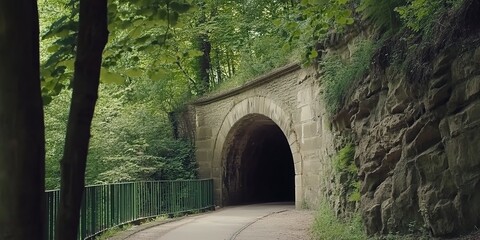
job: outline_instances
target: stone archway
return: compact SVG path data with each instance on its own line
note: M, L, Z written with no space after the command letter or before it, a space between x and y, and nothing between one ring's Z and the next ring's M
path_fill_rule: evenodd
M224 119L216 138L214 148L212 166L212 176L215 182L215 197L219 205L223 205L233 203L247 201L262 201L262 199L257 199L250 197L244 199L240 199L233 196L232 186L225 187L225 181L234 182L238 184L252 184L241 181L246 181L245 175L237 174L238 179L232 178L232 172L226 169L233 166L225 163L225 157L236 157L240 159L248 157L248 155L242 154L238 154L238 151L252 150L254 148L246 143L258 134L256 131L265 131L274 135L273 138L263 138L258 141L268 141L270 146L285 146L290 154L290 165L294 171L294 191L296 207L299 207L302 200L302 164L299 146L297 140L297 136L292 126L291 114L287 114L280 106L268 98L260 97L250 97L234 105ZM239 145L232 147L238 139L238 134L246 134L243 139L240 139ZM252 194L261 190L261 188L247 193ZM244 163L243 167L248 168L252 166ZM265 151L257 151L257 153L266 154ZM283 168L288 169L287 163ZM275 139L280 139L277 143ZM285 197L289 194L285 192Z
M290 202L295 200L295 177L293 159L289 144L285 136L281 130L272 120L265 116L260 114L249 114L238 121L232 128L226 139L222 153L223 179L222 194L223 192L222 201L224 205L233 205L266 202Z

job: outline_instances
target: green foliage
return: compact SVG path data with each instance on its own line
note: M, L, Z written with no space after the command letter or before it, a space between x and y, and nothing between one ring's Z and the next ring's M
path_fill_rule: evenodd
M194 160L193 147L189 142L172 139L171 126L166 112L160 111L158 107L163 102L163 98L155 98L150 91L162 82L150 82L150 85L132 85L124 90L120 89L116 94L118 98L106 97L119 87L113 86L104 86L102 90L103 94L97 105L97 110L92 127L92 136L87 167L87 183L106 183L126 181L183 179L196 177L196 168Z
M46 167L45 169L46 173L45 184L46 189L56 189L60 187L60 160L63 154L64 143L66 130L66 125L68 118L68 112L70 101L71 91L64 91L53 99L53 101L48 105L44 107L45 130L46 148Z
M439 19L440 14L452 8L456 8L460 6L463 0L440 0L436 1L420 0L408 0L406 5L397 7L395 10L398 12L405 25L409 28L415 32L420 33L427 34L431 34L431 30L436 22L435 21Z
M339 151L333 160L333 164L335 171L339 174L341 183L344 189L348 195L348 200L351 202L355 202L359 201L361 196L360 191L361 184L358 178L358 169L354 161L355 149L354 144L348 144Z
M360 215L357 213L352 216L354 217L343 219L338 219L335 215L333 211L327 203L323 202L319 206L312 229L314 239L331 240L361 240L368 239L365 233L364 233Z
M352 173L357 173L357 168L354 163L355 148L352 144L348 144L339 151L334 159L334 166L335 170L339 173L341 172Z
M163 82L150 82L150 84L132 84L126 88L115 85L107 85L101 86L95 114L92 124L90 146L87 165L86 184L94 184L124 181L151 180L188 179L196 177L196 168L193 147L189 142L173 139L167 113L161 110L162 105L169 111L168 104L164 102L163 97L153 94L156 88L162 87ZM47 144L46 181L46 189L54 189L59 187L59 161L62 157L66 123L71 91L65 90L55 97L51 103L45 107L46 139Z
M301 0L298 4L288 15L277 18L274 22L276 26L284 31L288 35L286 44L293 48L300 48L304 49L302 56L302 60L307 64L314 62L319 55L316 46L318 42L325 38L330 31L341 32L348 26L352 25L354 21L353 9L351 0Z
M225 82L222 84L214 85L211 91L216 92L237 87L259 76L269 72L275 68L283 66L291 62L298 62L299 58L297 52L289 47L283 47L282 39L277 36L263 36L257 38L251 42L251 49L240 52L239 57L239 68L238 72Z
M151 57L167 44L167 40L172 39L171 28L182 25L181 15L186 14L193 8L184 0L134 1L126 2L114 0L109 2L108 9L109 13L109 43L106 47L103 57L101 81L105 83L113 83L122 84L129 78L143 76L152 77L158 71L148 71L148 64L156 60L159 56ZM60 91L70 85L69 80L73 77L74 59L76 48L76 41L78 22L78 2L70 0L57 0L49 2L41 0L39 6L42 42L41 46L42 60L41 76L42 84L42 94L46 105L50 102L52 96L58 95ZM135 65L134 69L130 68Z
M361 13L363 18L370 21L381 30L395 30L399 28L401 23L400 18L398 14L395 10L396 8L405 4L405 0L384 0L380 1L374 0L362 0L358 9L357 10Z
M321 60L320 64L320 68L323 73L324 94L324 98L326 102L327 109L332 116L341 108L345 97L353 82L358 79L364 76L368 69L369 69L373 54L377 46L370 40L365 40L356 44L356 46L350 58L345 60L339 56L334 54L328 55Z

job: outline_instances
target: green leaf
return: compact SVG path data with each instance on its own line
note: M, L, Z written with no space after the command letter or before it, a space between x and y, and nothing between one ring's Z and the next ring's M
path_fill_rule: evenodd
M172 54L168 54L163 56L162 55L161 60L163 60L164 63L175 63L177 62L177 58Z
M194 50L189 50L188 52L188 56L191 57L196 57L203 56L204 53L201 51L193 49Z
M106 69L102 67L100 76L100 80L104 83L108 83L123 84L125 81L124 77L123 77L119 74L110 72Z
M47 51L51 53L57 52L60 48L60 46L56 44L51 45L50 47L48 47Z
M158 71L153 72L150 74L150 78L153 80L160 80L165 79L168 75L168 74L165 70L161 69L156 70Z
M314 58L318 57L318 52L314 49L312 49L309 55L310 60L311 59L316 59Z
M142 76L142 72L143 73L140 69L129 69L124 73L130 77L138 77Z
M71 58L71 59L66 60L59 63L59 65L67 67L69 69L73 70L74 68L75 59Z

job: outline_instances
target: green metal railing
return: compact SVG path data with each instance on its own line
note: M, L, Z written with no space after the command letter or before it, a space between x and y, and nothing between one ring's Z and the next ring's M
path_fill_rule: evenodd
M176 214L188 212L206 210L214 207L213 194L213 182L211 179L201 180L161 181L124 183L104 185L89 186L85 188L79 229L79 239L86 239L112 227L143 219L166 214ZM54 239L55 225L55 221L60 198L60 193L57 189L53 191L46 191L48 226L47 239Z

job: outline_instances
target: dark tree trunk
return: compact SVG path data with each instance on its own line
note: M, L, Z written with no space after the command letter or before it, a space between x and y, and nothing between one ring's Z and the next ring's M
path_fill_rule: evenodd
M17 0L13 1L4 0L0 2L0 239L28 240L45 238L45 209L44 188L45 156L43 107L40 89L39 62L39 31L38 14L36 1L26 0Z
M75 71L73 81L73 91L68 122L67 129L64 153L61 163L61 187L59 212L57 218L56 239L63 240L72 240L77 238L80 210L84 188L84 180L87 154L90 136L90 128L98 93L99 80L102 57L102 53L108 39L107 20L107 0L80 0L79 24L79 28L75 66Z
M196 48L204 54L196 58L197 75L197 80L195 88L196 88L197 94L201 95L205 93L209 89L210 85L210 75L209 73L211 69L210 59L211 45L208 34L204 33L200 33L202 34L196 35L194 40L196 44ZM207 17L205 11L206 4L204 0L196 3L200 10L200 15L197 21L197 25L203 24L207 22Z
M203 55L198 58L198 67L199 65L198 74L199 79L200 77L199 89L199 93L201 94L205 93L208 89L210 85L210 77L209 73L211 69L210 58L211 47L211 43L210 43L207 35L205 34L201 34L197 39L199 50L203 52Z

